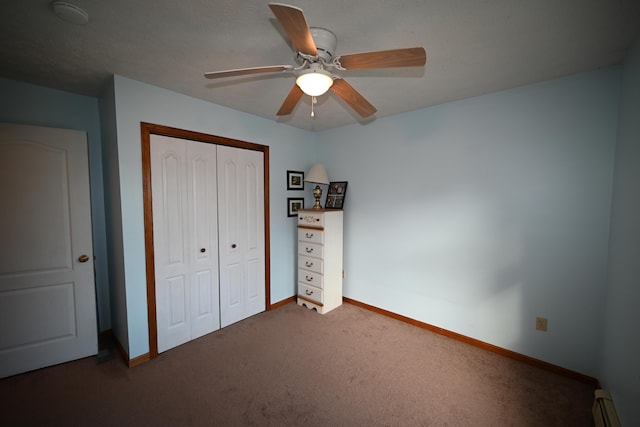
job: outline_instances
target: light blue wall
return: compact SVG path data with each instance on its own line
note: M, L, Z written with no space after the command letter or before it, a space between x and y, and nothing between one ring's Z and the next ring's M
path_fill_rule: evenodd
M349 181L345 206L345 296L588 375L597 375L599 338L603 320L602 305L606 292L607 251L620 77L620 68L610 68L447 104L374 121L367 125L356 125L323 132L319 136L320 156L325 163L331 179ZM547 333L534 330L536 315L548 318Z
M117 126L115 118L115 96L113 80L104 89L102 95L99 99L99 105L102 135L104 176L105 216L107 236L107 247L109 263L111 314L112 331L121 345L128 351L129 347L124 279L124 265L122 245L123 240L119 185L119 163L117 141Z
M116 294L125 294L127 308L115 307L127 324L128 346L129 357L133 358L148 352L148 335L143 212L140 128L140 122L148 122L266 145L270 147L270 209L271 255L271 301L276 302L295 295L295 218L288 218L286 212L286 199L302 193L286 191L286 170L306 170L314 150L315 134L279 124L273 121L260 118L119 76L114 76L115 121L117 129L117 141L108 141L117 144L118 165L110 164L109 168L117 167L118 171L110 171L111 176L117 177L123 240L121 250L117 257L122 263L122 282L114 284L118 287ZM123 336L123 332L115 331L118 336Z
M87 133L89 154L89 164L94 255L95 255L96 288L98 305L99 327L101 331L111 328L109 296L109 279L108 275L105 224L100 126L97 99L19 82L0 78L0 121L21 124L79 130Z
M623 426L640 425L640 311L637 306L640 301L640 38L638 38L624 65L623 71L617 151L616 156L611 229L608 293L603 344L603 361L600 378L603 386L612 392L614 402Z

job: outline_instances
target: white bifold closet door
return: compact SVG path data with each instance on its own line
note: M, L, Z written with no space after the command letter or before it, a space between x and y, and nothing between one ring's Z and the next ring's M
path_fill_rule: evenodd
M153 221L158 351L161 352L218 329L220 325L219 318L217 211L216 146L171 137L152 135L151 146Z
M265 310L265 274L264 179L263 152L224 146L218 146L219 231L221 324L223 327Z
M158 353L162 352L259 312L265 310L264 258L264 203L263 154L259 152L151 134L151 170Z

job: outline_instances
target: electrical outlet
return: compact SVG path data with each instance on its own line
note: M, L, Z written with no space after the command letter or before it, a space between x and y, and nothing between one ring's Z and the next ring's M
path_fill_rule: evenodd
M536 317L536 330L542 331L545 332L547 331L547 322L548 324L547 318L541 317Z

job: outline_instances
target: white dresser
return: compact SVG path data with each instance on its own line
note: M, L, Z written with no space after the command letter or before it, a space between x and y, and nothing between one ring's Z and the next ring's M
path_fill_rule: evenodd
M298 305L303 305L322 314L326 313L342 304L343 250L343 210L318 210L308 209L298 211L298 275L298 292L297 301Z

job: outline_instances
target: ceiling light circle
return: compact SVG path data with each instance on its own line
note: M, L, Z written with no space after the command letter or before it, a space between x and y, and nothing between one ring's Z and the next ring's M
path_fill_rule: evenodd
M319 96L327 92L333 84L333 79L330 73L320 69L311 69L306 71L296 79L296 83L304 93L310 96Z
M67 2L61 1L53 1L51 5L55 14L61 19L68 22L79 25L84 25L88 23L89 19L88 13L84 10L78 6Z

